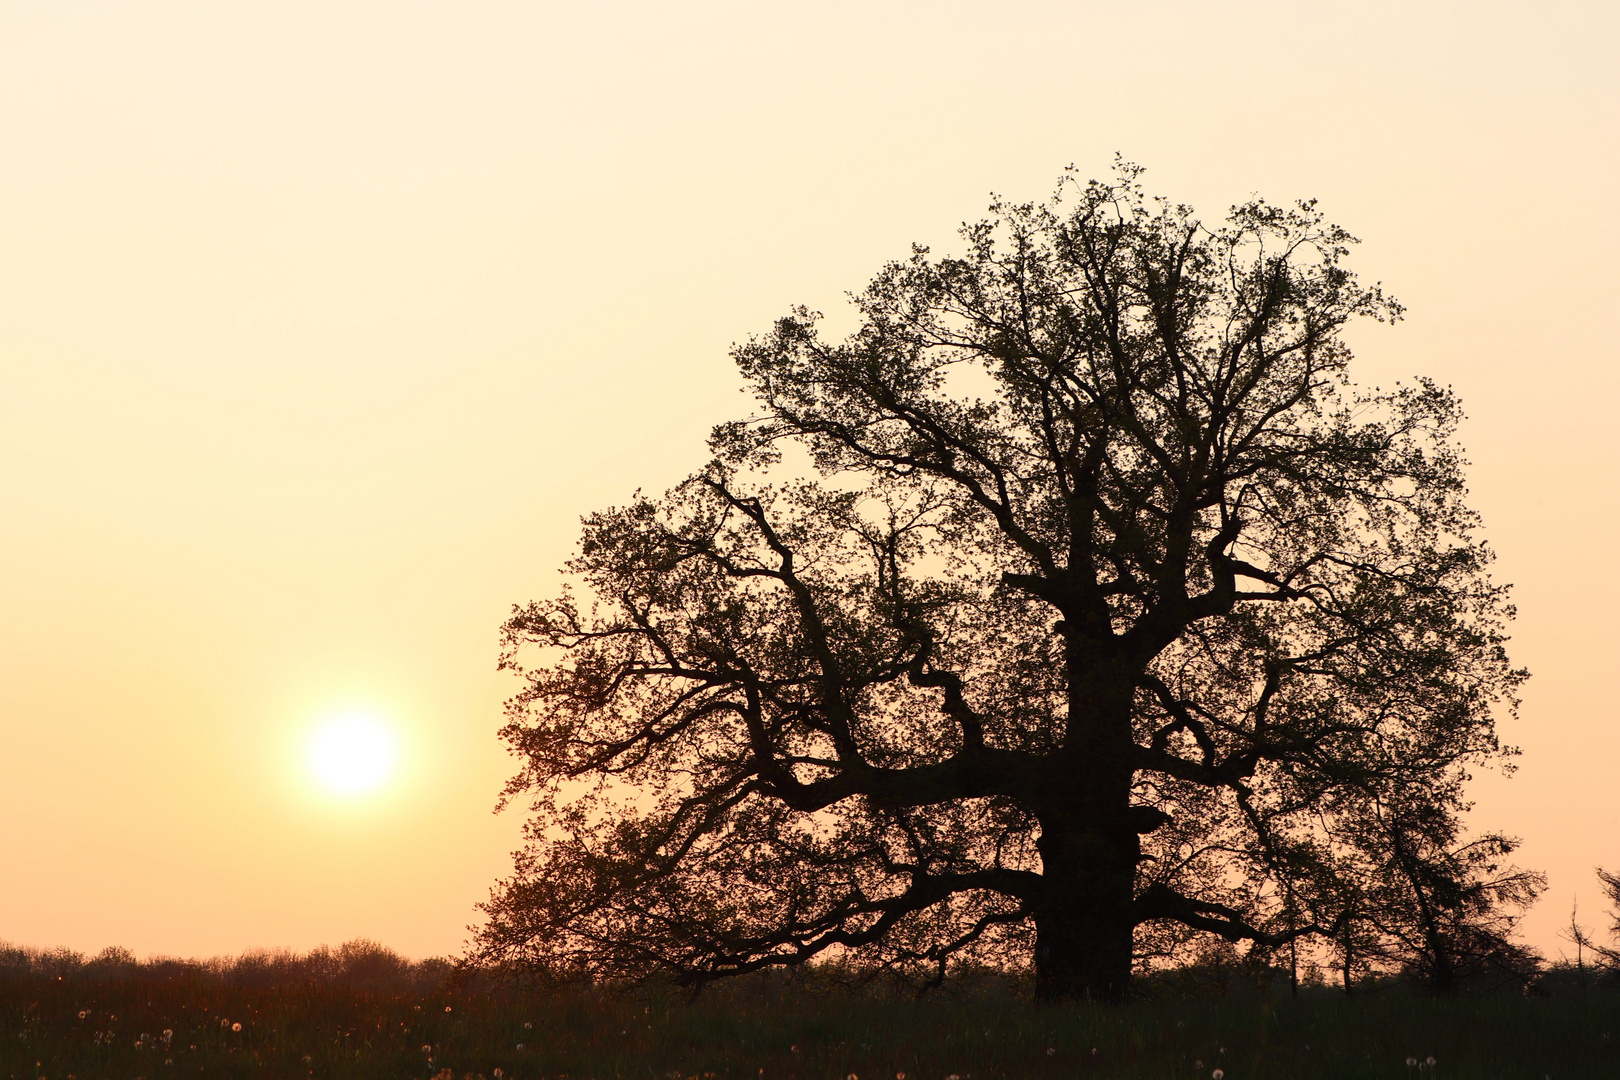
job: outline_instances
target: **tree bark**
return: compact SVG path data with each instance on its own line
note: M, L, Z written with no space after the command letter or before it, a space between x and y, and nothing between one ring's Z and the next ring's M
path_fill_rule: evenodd
M1037 845L1042 861L1043 894L1034 906L1037 1001L1078 1000L1121 1003L1128 993L1134 950L1136 868L1141 856L1141 842L1131 815L1133 669L1112 650L1113 640L1090 640L1068 629L1067 654L1069 738L1034 800L1041 830ZM1064 611L1068 628L1075 627L1074 612Z
M1133 959L1133 900L1137 839L1131 832L1127 844L1097 828L1067 830L1044 828L1039 843L1043 861L1044 895L1035 907L1036 949L1036 999L1042 1003L1076 999L1112 1003L1123 1001L1128 991Z

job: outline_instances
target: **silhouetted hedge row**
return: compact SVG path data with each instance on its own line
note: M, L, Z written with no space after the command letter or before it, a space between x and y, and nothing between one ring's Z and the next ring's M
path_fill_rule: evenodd
M446 984L457 970L454 962L443 957L412 961L373 941L359 938L334 948L323 946L302 954L289 950L251 950L238 956L203 959L156 957L140 960L126 948L110 947L90 957L63 947L43 950L0 944L0 975L32 975L74 981L205 981L241 987L260 987L317 984L351 989L396 992L428 992Z

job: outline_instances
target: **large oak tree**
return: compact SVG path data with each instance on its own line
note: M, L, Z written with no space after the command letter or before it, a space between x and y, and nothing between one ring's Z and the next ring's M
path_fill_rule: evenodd
M1399 306L1343 266L1351 238L1306 202L1287 209L1256 199L1208 227L1188 208L1144 197L1132 166L1107 182L1067 180L1047 205L997 203L948 259L917 248L853 297L860 325L841 343L821 338L817 314L799 308L733 354L759 408L713 432L711 462L669 493L591 515L562 595L513 612L502 663L524 679L503 734L523 765L506 792L533 809L514 874L495 888L480 939L486 959L617 978L664 972L687 984L817 957L945 975L954 958L1033 964L1039 997L1122 998L1137 960L1204 932L1270 946L1353 927L1352 893L1368 805L1423 803L1454 813L1465 767L1500 755L1492 709L1512 706L1519 679L1502 648L1509 609L1465 499L1454 395L1425 380L1383 391L1356 388L1342 331L1354 318L1398 318Z

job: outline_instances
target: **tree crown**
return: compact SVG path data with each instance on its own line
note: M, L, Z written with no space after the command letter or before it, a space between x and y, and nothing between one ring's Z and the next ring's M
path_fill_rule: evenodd
M816 313L800 308L733 352L759 411L714 430L711 463L669 493L591 515L571 571L582 592L514 610L501 663L524 679L503 734L524 764L506 791L536 809L514 876L496 888L482 940L489 955L621 976L665 971L689 982L836 953L881 966L944 968L951 956L1029 957L1035 927L1102 881L1120 881L1123 899L1090 898L1148 956L1202 931L1269 944L1343 925L1383 848L1366 840L1368 813L1416 784L1434 813L1455 814L1466 764L1501 756L1491 717L1523 678L1504 653L1509 607L1467 504L1453 393L1430 382L1366 392L1351 383L1341 329L1354 318L1398 319L1401 307L1343 265L1353 239L1306 202L1286 209L1255 199L1209 229L1186 207L1147 198L1131 165L1109 182L1066 180L1046 205L995 203L952 258L916 248L852 298L861 322L844 342L823 341ZM784 476L797 453L811 476Z

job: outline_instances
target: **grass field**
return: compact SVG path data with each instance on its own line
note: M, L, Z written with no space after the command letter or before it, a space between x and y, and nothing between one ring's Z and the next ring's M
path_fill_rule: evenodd
M0 969L0 1077L57 1080L182 1077L302 1078L499 1078L568 1080L798 1077L822 1080L992 1080L996 1078L1311 1078L1512 1078L1620 1078L1620 994L1605 992L1442 1001L1392 989L1350 998L1331 988L1302 991L1300 997L1251 990L1196 998L1143 1001L1121 1008L1035 1008L1002 991L915 1001L878 993L813 992L775 982L704 995L696 1001L645 991L626 995L451 992L426 985L367 988L327 977L291 984L237 979L183 965L143 965L110 971L82 967L57 974L35 967Z

